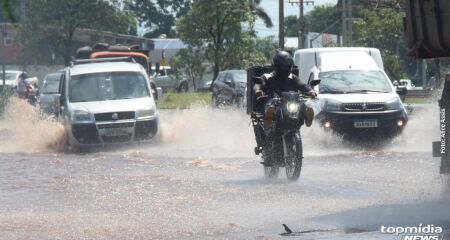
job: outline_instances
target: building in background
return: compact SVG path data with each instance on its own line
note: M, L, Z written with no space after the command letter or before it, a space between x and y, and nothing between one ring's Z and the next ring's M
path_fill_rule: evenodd
M305 48L312 48L333 47L337 47L341 46L342 40L342 36L336 35L335 34L323 33L310 32L305 35ZM296 37L288 37L285 41L285 46L286 48L290 48L297 49L298 47L298 38Z

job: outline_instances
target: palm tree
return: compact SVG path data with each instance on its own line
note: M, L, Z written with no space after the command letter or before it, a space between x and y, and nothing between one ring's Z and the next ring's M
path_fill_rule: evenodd
M273 23L270 17L266 11L265 10L265 9L260 6L259 6L262 0L249 0L251 10L255 17L256 17L262 20L267 28L269 28L273 27Z

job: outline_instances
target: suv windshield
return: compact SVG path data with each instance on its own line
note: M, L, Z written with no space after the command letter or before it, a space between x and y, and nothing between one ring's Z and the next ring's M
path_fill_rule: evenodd
M84 102L95 101L114 100L149 97L150 95L146 82L146 78L143 74L136 72L108 72L104 73L98 73L78 75L72 76L69 82L69 98L71 102Z
M247 81L247 75L246 71L236 71L235 73L234 71L234 76L235 82L237 82L246 83Z
M323 94L324 93L353 93L376 92L381 92L386 93L393 92L388 82L388 80L382 72L378 71L360 71L352 70L350 71L338 71L324 72L320 73L321 82L319 86L319 92Z

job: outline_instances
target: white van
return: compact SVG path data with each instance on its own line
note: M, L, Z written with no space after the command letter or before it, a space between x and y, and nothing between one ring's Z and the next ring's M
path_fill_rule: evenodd
M60 83L59 94L55 99L57 106L59 118L63 123L67 131L69 143L73 150L81 147L112 144L118 144L149 140L156 136L158 129L158 122L159 118L154 96L153 96L149 80L145 70L140 64L136 63L125 57L125 58L82 60L75 61L73 66L67 67L63 71Z
M315 73L320 75L321 83L314 88L319 97L319 103L316 107L316 118L323 127L333 130L338 133L351 135L358 133L381 133L393 136L401 132L408 120L406 110L399 96L403 91L397 92L384 70L380 50L372 48L319 48L315 49L304 49L296 51L294 57L295 64L299 67L299 77L308 83Z

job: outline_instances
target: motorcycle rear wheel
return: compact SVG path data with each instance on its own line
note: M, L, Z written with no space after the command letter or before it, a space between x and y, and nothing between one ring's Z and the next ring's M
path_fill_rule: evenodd
M301 138L299 133L295 133L287 136L284 139L285 143L284 151L285 165L286 175L288 180L293 181L297 181L300 176L302 165L302 161L303 155Z

